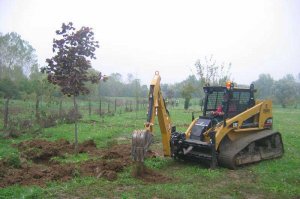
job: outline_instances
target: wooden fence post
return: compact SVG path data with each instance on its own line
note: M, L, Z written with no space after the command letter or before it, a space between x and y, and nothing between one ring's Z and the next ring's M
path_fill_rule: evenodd
M89 116L91 116L91 99L89 99L89 108L88 106L89 110Z
M102 103L100 98L99 103L99 115L101 118L102 114Z

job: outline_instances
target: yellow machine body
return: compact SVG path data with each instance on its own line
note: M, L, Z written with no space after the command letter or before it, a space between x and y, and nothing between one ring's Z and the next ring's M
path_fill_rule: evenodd
M170 156L174 158L198 160L202 160L209 163L212 168L220 165L234 169L242 165L283 156L283 146L280 133L272 131L273 116L272 113L272 100L254 100L254 87L252 84L249 89L244 89L234 88L233 84L229 84L224 87L203 87L206 94L204 105L203 116L195 118L184 133L176 132L176 128L172 126L171 120L163 98L160 86L161 77L157 71L150 85L147 119L144 130L138 130L133 132L132 139L132 156L134 161L143 162L146 152L151 144L153 139L154 131L153 126L157 115L162 138L163 151L164 156ZM224 112L218 116L209 114L217 112L217 105L222 105ZM235 104L235 112L231 110Z

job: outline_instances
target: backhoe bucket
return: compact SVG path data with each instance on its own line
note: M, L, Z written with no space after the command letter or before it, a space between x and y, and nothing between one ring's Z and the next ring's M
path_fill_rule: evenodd
M144 162L144 159L147 151L149 147L152 142L153 138L153 136L151 132L146 130L135 130L132 135L132 147L131 151L132 159L135 161L140 162Z

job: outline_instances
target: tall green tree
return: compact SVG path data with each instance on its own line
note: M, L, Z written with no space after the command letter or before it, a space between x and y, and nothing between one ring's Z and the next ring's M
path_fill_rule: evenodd
M275 82L273 87L274 95L276 99L281 105L284 109L287 105L291 105L295 103L297 98L297 92L298 94L297 85L295 79L291 74L286 75L286 76Z
M19 89L23 86L22 82L26 81L28 76L33 68L37 65L37 61L34 48L27 42L23 40L20 35L14 32L3 35L4 34L0 33L0 95L5 99L4 112L4 128L7 128L8 124L8 113L10 99L14 98L19 96Z
M19 80L25 77L28 77L32 70L37 64L37 59L34 48L26 41L21 38L21 36L14 32L3 35L0 33L0 79L8 78L13 81Z
M100 87L100 92L101 96L112 96L110 97L124 96L124 91L123 91L125 87L124 83L122 83L122 75L118 73L113 73L109 75L109 82L108 80L105 84L101 84Z
M84 83L88 82L97 83L99 80L99 75L89 75L88 71L91 67L91 60L96 59L95 54L95 50L99 47L98 42L94 40L94 34L91 28L87 27L83 27L78 30L75 29L72 22L67 24L63 23L61 29L56 31L58 38L53 40L53 52L56 54L51 58L46 60L48 65L41 70L48 74L48 81L53 84L60 86L62 93L68 96L72 96L76 116L74 129L75 139L75 152L78 153L78 140L77 117L78 110L77 106L76 97L81 94L85 95L89 93L89 90Z
M193 85L189 82L187 83L183 86L181 91L181 95L185 100L184 104L184 108L186 111L189 107L190 101L192 97L192 93L195 92L195 87L194 89Z
M37 71L34 72L30 74L30 83L35 102L35 117L37 122L39 123L40 121L40 103L43 96L45 100L46 101L50 104L52 102L54 93L56 88L55 89L56 86L52 84L49 83L47 79L47 76Z
M120 97L135 97L136 99L142 97L146 97L148 93L148 89L146 85L141 85L140 80L141 79L134 78L133 74L128 74L127 76L127 80L125 81L122 80L122 75L118 73L113 73L109 75L109 80L105 84L101 84L100 86L100 90L101 96Z
M175 95L174 87L172 85L168 84L161 84L161 90L163 94L168 100L168 101L172 101Z
M0 96L4 98L5 100L5 102L3 114L4 121L3 119L4 128L5 130L8 126L8 122L9 110L9 103L12 98L17 96L19 93L18 94L18 89L15 83L11 80L7 78L0 80Z
M257 97L262 99L271 98L273 94L272 91L273 85L275 81L274 80L270 75L271 74L260 74L259 77L259 79L254 82L255 87L257 90Z

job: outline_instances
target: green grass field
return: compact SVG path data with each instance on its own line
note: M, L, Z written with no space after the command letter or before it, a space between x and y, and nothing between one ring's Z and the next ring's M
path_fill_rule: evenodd
M65 182L50 182L44 187L15 185L0 189L0 198L300 198L300 192L300 109L284 109L277 107L273 110L274 118L274 130L281 132L283 138L285 153L282 158L264 162L244 167L234 171L223 168L219 168L215 170L211 170L205 166L189 162L178 162L171 159L162 157L146 159L146 165L155 170L172 179L169 183L146 183L131 176L131 167L128 167L118 175L117 181L109 181L103 178L85 177L76 177L69 181ZM86 113L79 123L79 141L93 139L96 143L98 148L104 148L110 145L111 142L126 143L130 143L131 133L134 129L142 129L146 116L146 109L138 112L132 112L117 114L99 119L99 116L95 115L89 116ZM0 159L18 154L18 150L11 145L19 142L36 138L41 138L49 140L55 140L63 138L73 142L74 132L72 124L61 124L55 127L44 129L40 133L25 134L15 139L8 139L0 138ZM173 122L177 127L177 131L184 131L186 125L190 123L191 119L191 112L178 109L170 109L171 118ZM160 137L159 129L156 125L156 140L152 148L154 150L161 150ZM70 157L70 161L86 161L89 156L82 155Z

